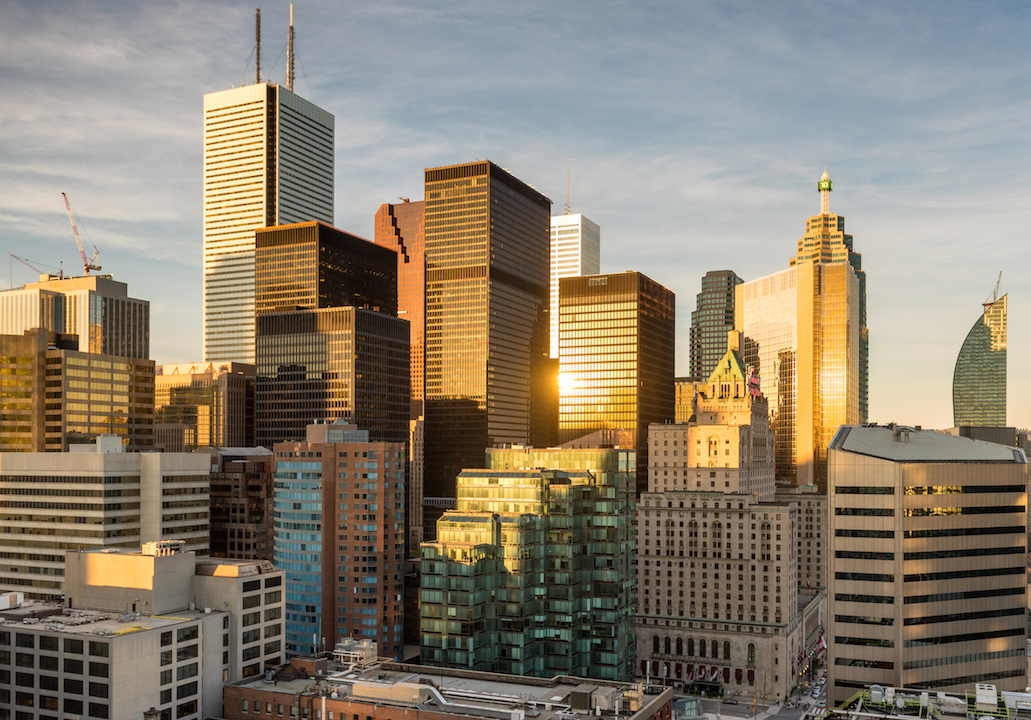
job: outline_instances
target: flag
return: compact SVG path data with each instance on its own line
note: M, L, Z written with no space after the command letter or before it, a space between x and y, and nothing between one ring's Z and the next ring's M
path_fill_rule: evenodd
M811 567L807 567L807 589L811 591Z

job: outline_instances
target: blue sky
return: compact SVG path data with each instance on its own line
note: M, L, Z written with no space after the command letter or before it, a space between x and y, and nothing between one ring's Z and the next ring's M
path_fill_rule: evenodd
M749 280L786 268L807 217L820 209L815 183L826 165L835 184L831 209L844 215L868 274L871 351L871 419L946 427L952 424L951 382L956 353L1002 269L1002 292L1010 292L1009 423L1031 426L1031 379L1023 371L1031 347L1028 221L1031 161L1031 4L996 2L478 2L295 2L298 64L296 91L336 116L336 225L370 238L376 208L399 197L422 198L422 168L489 158L551 197L558 213L564 201L566 157L570 156L571 206L602 225L602 271L640 270L678 293L678 372L686 375L689 317L705 271L728 268ZM200 360L202 94L253 81L253 2L13 2L0 3L0 250L74 271L79 260L59 193L66 192L101 254L97 262L152 304L152 356L159 362ZM262 3L265 76L283 79L288 2ZM0 288L35 280L33 271L15 262L0 272Z

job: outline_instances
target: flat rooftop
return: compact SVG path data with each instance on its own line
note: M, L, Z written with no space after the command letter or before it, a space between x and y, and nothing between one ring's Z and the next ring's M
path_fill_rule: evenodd
M163 616L155 616L132 613L121 614L101 611L67 608L57 605L35 601L27 601L19 607L0 611L0 629L31 628L60 632L64 634L98 637L109 637L164 628L204 618L205 612L195 610L191 611L186 610Z
M832 449L898 462L957 462L1002 462L1026 464L1026 459L1020 450L1007 446L931 431L899 426L894 428L885 426L841 426L830 445Z

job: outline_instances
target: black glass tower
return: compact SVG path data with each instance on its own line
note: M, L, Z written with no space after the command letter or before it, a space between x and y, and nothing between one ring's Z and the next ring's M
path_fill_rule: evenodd
M728 332L734 329L735 287L744 281L735 272L728 270L708 271L702 280L702 291L696 295L696 308L691 314L689 369L691 377L698 380L704 380L708 378L727 351Z
M455 478L462 469L483 466L485 449L499 443L546 443L542 428L552 427L547 406L555 407L557 389L546 381L549 354L550 200L493 163L486 161L425 170L424 216L426 280L425 379L425 494L428 506L441 507L435 499L455 498Z
M255 294L256 302L256 442L263 446L305 439L305 427L312 422L346 418L368 432L372 442L407 442L410 405L409 323L397 317L397 253L321 223L314 222L263 229L256 232Z

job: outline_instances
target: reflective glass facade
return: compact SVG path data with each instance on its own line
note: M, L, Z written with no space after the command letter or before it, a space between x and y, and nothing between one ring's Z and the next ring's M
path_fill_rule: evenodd
M632 620L636 605L636 580L634 570L634 499L636 495L635 451L622 449L562 449L504 448L488 450L489 469L463 471L459 476L457 505L438 521L437 542L422 545L421 604L421 660L423 664L545 677L561 674L617 680L631 678L636 650ZM566 467L570 470L513 469L530 467Z
M396 253L361 238L319 222L311 222L259 229L255 233L255 311L258 315L278 311L353 306L393 315L397 315L397 294Z
M408 322L390 315L352 307L268 313L257 317L257 340L256 427L257 443L265 447L303 437L308 424L328 419L348 418L368 431L372 440L404 443L408 439L410 406L409 387Z
M155 413L156 437L159 450L189 452L198 447L254 447L255 384L255 366L236 363L200 363L156 366L155 379ZM182 447L162 447L162 438L167 434L169 438L182 437Z
M954 372L953 388L954 426L1004 427L1006 423L1007 379L1007 294L992 302L985 303L984 312L971 329L965 339L958 356Z
M203 226L204 239L203 360L255 363L254 232L258 228L316 220L333 224L334 141L334 116L277 84L262 83L204 95Z
M737 327L745 334L742 357L759 374L761 390L769 402L771 420L776 436L776 470L778 482L826 487L826 447L840 424L860 422L860 334L859 282L850 263L816 264L807 263L737 286Z
M727 351L727 340L728 332L734 329L735 287L744 281L731 270L708 271L702 280L702 290L696 297L696 308L691 314L690 343L690 377L700 381L706 380Z
M650 423L671 421L674 417L675 294L636 271L619 274L560 279L559 442L566 442L601 429L623 429L635 433L635 447L643 458L647 448L647 428ZM647 490L647 466L643 463L638 466L638 490Z
M403 599L405 447L403 443L361 442L277 444L274 507L274 564L286 573L286 656L310 654L325 643L329 648L345 637L368 638L377 642L379 655L401 660L403 648Z
M498 443L536 443L553 407L554 391L534 394L533 390L551 390L543 379L548 369L548 300L550 200L493 163L481 162L425 170L426 335L425 376L426 450L425 497L454 498L456 477L463 468L481 466L484 449Z
M383 204L375 216L375 244L394 250L397 256L397 303L398 315L409 322L411 330L411 378L412 400L416 401L424 399L425 325L426 301L426 268L424 234L424 201L413 202L406 201L398 204Z

